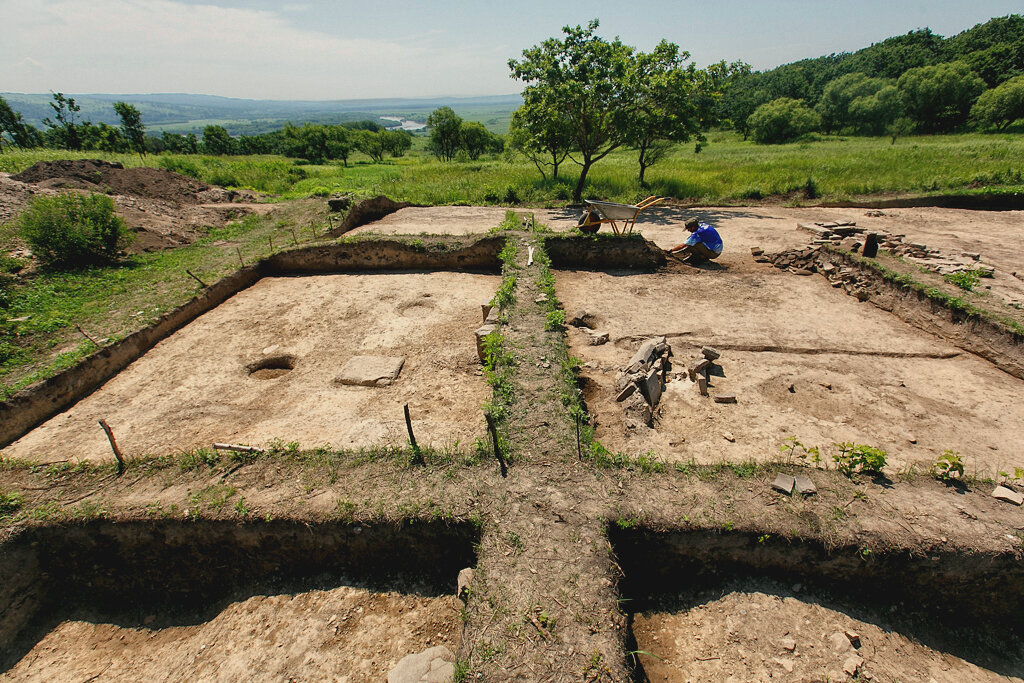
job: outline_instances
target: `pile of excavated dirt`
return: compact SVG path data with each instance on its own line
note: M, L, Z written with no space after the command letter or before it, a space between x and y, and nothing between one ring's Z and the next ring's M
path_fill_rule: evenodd
M9 221L24 209L34 195L53 195L60 191L78 190L108 194L113 198L118 213L138 236L129 252L151 251L190 244L205 235L208 228L220 226L253 213L267 213L271 206L256 203L259 197L255 192L230 190L211 185L165 169L147 168L126 168L120 163L97 160L59 160L50 162L39 162L17 175L0 174L0 221Z

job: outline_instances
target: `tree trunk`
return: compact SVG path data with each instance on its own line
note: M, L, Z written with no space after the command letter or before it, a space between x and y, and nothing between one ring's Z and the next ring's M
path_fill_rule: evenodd
M585 185L586 177L593 162L588 158L584 158L579 178L572 196L572 201L578 204L581 200L582 192Z

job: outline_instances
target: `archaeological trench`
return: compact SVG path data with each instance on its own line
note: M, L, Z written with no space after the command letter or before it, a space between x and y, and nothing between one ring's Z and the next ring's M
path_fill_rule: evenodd
M1024 467L1024 353L1014 328L888 276L867 253L874 245L942 272L988 262L984 247L956 259L885 227L892 216L821 210L761 217L740 209L711 212L728 246L721 260L698 267L678 263L662 250L685 239L684 210L664 210L634 236L581 236L558 212L521 212L520 230L459 231L424 237L394 221L413 206L342 238L286 250L208 287L162 319L0 405L0 489L7 496L0 512L0 658L5 679L32 681L154 680L519 681L997 681L1023 677L1024 516L1014 467ZM888 453L883 471L842 473L831 458L842 443L870 445ZM940 482L929 469L946 450L964 455L964 475ZM992 283L1018 308L1010 266L995 264Z

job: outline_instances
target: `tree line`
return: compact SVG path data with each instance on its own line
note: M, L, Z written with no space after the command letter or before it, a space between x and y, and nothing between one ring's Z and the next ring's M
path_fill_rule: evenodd
M0 96L0 153L5 142L21 148L47 147L72 151L99 151L121 153L161 153L226 155L231 154L280 154L316 163L339 160L346 164L352 152L358 149L379 163L385 156L400 157L412 147L412 134L402 130L388 130L370 120L331 125L306 123L300 127L289 123L279 130L257 135L232 137L222 125L205 126L202 136L164 132L157 136L147 134L138 108L125 102L115 102L112 106L122 125L94 124L79 117L80 107L73 98L58 92L52 95L53 116L43 120L44 129L40 130L29 124Z
M950 132L968 127L1003 129L1024 116L1024 16L1012 15L993 19L945 40L925 28L888 39L858 51L802 60L760 73L744 65L732 74L715 109L719 121L760 142L782 142L811 131L870 135Z

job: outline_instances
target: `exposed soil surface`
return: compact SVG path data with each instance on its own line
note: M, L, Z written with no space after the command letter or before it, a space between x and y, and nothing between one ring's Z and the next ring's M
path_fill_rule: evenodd
M730 584L718 590L680 596L674 603L677 611L648 611L634 616L633 625L641 665L649 680L682 683L689 681L845 681L853 678L843 667L848 666L864 680L901 681L908 683L949 682L1021 681L1024 667L1011 652L977 664L948 652L957 649L957 634L937 628L908 634L892 624L896 611L853 606L823 595L765 580L749 580ZM847 633L858 636L852 643Z
M491 299L500 281L496 276L439 273L429 274L336 275L264 279L166 339L93 394L2 451L5 456L46 461L113 458L97 420L107 419L123 452L134 455L167 453L217 442L264 444L275 437L309 446L363 447L407 443L403 406L408 402L418 442L438 446L472 442L481 432L480 405L490 393L481 376L473 332L481 320L480 302ZM387 387L342 386L334 380L350 357L369 354L406 358L399 379ZM257 365L287 356L288 364L270 363L265 372Z
M577 442L559 362L565 352L538 285L539 236L516 232L515 300L501 312L500 329L514 360L500 390L512 394L500 423L507 477L493 459L472 468L454 459L415 466L369 454L272 455L206 464L144 460L117 478L109 468L32 468L15 459L0 469L0 488L21 495L13 517L0 515L0 539L13 548L21 530L95 518L141 523L166 516L234 522L244 532L275 521L360 523L445 521L478 525L477 565L462 614L460 602L338 588L247 597L185 626L159 613L111 624L95 615L64 616L7 675L12 678L124 679L295 679L380 680L399 657L441 643L453 648L473 681L627 681L634 649L649 680L692 681L985 681L1021 675L1023 509L991 498L992 480L947 486L921 472L946 448L962 451L970 474L1024 466L1017 451L1024 428L1022 380L814 277L803 277L754 262L748 247L777 251L807 244L797 221L862 220L863 209L760 209L652 210L637 229L666 248L686 239L681 219L698 213L718 226L727 244L722 259L700 268L676 264L654 273L555 272L556 290L569 315L582 308L611 342L591 347L586 332L570 327L566 343L581 358L584 396L604 446L636 456L602 463ZM110 458L97 418L106 418L129 454L168 452L216 441L263 443L270 438L353 447L406 443L402 405L408 403L420 443L489 442L479 411L492 395L481 376L472 334L499 282L498 276L439 273L326 275L264 279L171 336L83 401L3 451L4 456L46 461ZM684 377L669 381L653 429L625 430L613 392L614 375L644 338L664 334L673 346L676 376L699 346L710 343L722 353L711 376L712 392L735 392L737 404L716 404ZM778 446L791 434L810 446L848 440L888 449L887 477L858 477L785 463L757 468L745 461L784 461ZM360 232L480 232L500 223L505 209L404 209ZM332 379L354 355L404 356L400 377L388 387L339 386ZM997 246L1015 235L1009 213L982 215L1003 226L976 238L984 260L1008 270L1023 258ZM816 496L785 496L770 486L778 469L813 478ZM942 209L899 209L909 226L889 232L925 231ZM575 225L577 210L535 214L558 231ZM705 576L740 577L688 586L684 559ZM784 580L792 574L846 588L841 594ZM633 604L639 567L659 576ZM0 582L0 597L13 606L29 597ZM666 538L662 546L627 543L645 534ZM17 578L43 571L26 563Z
M430 598L394 592L380 593L344 586L338 588L281 594L259 595L229 604L212 617L205 615L195 625L166 625L163 614L146 615L140 623L112 623L84 615L61 622L3 676L3 680L76 682L90 679L110 681L289 681L323 681L376 682L385 680L388 672L407 654L442 644L454 653L459 643L461 602L453 596Z
M504 219L507 209L499 207L443 206L441 207L412 207L404 208L381 219L355 229L350 234L370 233L387 234L462 234L485 233L489 230L498 226Z
M52 195L63 190L78 190L112 195L118 213L138 235L129 251L136 252L167 248L188 244L205 235L207 228L223 225L252 213L268 213L273 205L257 204L258 196L251 191L235 191L213 186L168 170L144 167L124 168L121 164L94 160L62 160L50 162L39 162L18 175L0 174L0 221L8 221L20 212L35 194Z
M610 344L589 346L590 333L571 327L568 339L573 353L584 361L586 404L598 423L597 437L607 448L640 455L652 451L670 460L707 462L777 459L784 440L792 435L809 446L848 441L878 446L888 451L894 468L910 463L927 469L946 448L961 452L980 473L992 477L998 470L1024 465L1018 452L1019 434L1024 433L1024 383L989 364L829 286L821 277L801 277L753 262L751 256L724 254L716 269L691 269L687 272L627 275L579 272L559 272L557 290L570 315L579 308L594 316L594 330L610 334ZM673 350L673 368L652 429L626 430L614 379L645 338L666 335ZM686 375L686 366L706 343L723 353L709 379L709 393L735 393L737 404L718 404L701 395Z

